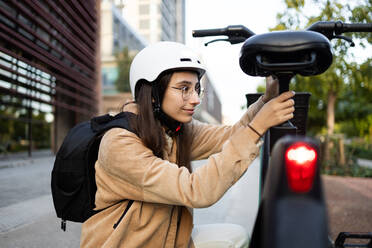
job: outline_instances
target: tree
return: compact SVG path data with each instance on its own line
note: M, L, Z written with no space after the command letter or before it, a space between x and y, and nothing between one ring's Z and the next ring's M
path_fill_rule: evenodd
M350 70L354 76L350 78L351 82L350 83L351 88L340 96L336 110L338 119L342 124L340 128L342 132L349 134L349 136L354 136L363 137L368 143L372 144L372 104L371 100L372 92L372 59L371 58L359 65L354 63L350 66Z
M124 47L122 51L118 53L117 53L116 57L118 69L118 77L115 83L116 87L116 89L120 92L130 92L129 73L131 63L135 55L131 55L128 49L128 47Z
M313 77L303 77L297 76L290 87L296 91L304 91L311 92L312 96L310 101L309 126L310 130L313 134L322 132L330 136L334 133L337 128L344 131L350 130L350 122L359 129L359 134L372 133L366 126L372 121L372 114L370 109L358 108L370 102L371 91L365 89L370 87L372 78L371 75L371 61L369 60L359 65L352 61L353 57L352 53L348 52L349 44L343 40L333 40L334 60L332 65L324 74ZM344 22L359 22L372 23L372 0L366 0L350 3L345 1L337 0L332 1L328 0L285 0L287 8L284 12L277 15L278 25L271 30L298 29L303 29L308 26L317 21L331 21L340 20ZM362 38L358 40L357 46L361 47L365 47L365 42L371 42L372 38L372 33L352 33L353 39ZM315 16L308 16L307 11L310 4L316 4L319 11ZM336 124L343 123L349 125L335 125L335 118L340 121ZM350 115L344 115L351 112L345 109L356 110ZM357 117L358 115L359 119L349 117ZM349 134L356 134L354 131ZM326 112L326 118L323 117ZM365 95L367 91L369 95ZM353 98L354 102L350 101Z
M351 57L347 51L349 45L341 40L334 40L332 42L335 53L333 64L329 70L321 75L314 77L301 77L297 76L294 80L292 86L296 91L308 91L312 93L311 106L316 108L321 111L315 111L309 116L310 120L317 120L312 122L312 131L319 132L324 122L319 114L326 109L327 117L326 121L327 129L326 133L330 135L334 133L335 125L335 112L337 100L346 90L350 90L349 85L354 83L359 84L358 80L353 80L356 63L349 64ZM306 16L305 8L309 6L305 4L305 0L285 0L288 9L278 15L279 24L272 30L295 29L302 29L317 21L321 21L340 20L346 22L371 22L372 16L371 0L366 0L356 7L349 4L341 4L339 0L334 1L324 0L318 0L306 1L307 4L315 3L320 11L317 16ZM353 33L353 38L368 38L360 41L360 46L365 47L364 42L372 40L372 33Z

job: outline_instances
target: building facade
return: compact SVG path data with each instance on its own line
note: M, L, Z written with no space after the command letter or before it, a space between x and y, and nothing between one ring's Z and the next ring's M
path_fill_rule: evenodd
M0 0L0 117L2 123L0 127L0 153L7 153L27 150L30 156L35 149L44 148L51 148L55 151L60 145L68 130L77 123L90 118L98 113L101 97L101 87L99 73L99 17L100 1L91 0L79 1L66 1L62 0L50 1L45 0L31 1L12 1Z
M115 1L122 10L123 15L130 25L136 29L150 44L158 41L175 41L183 43L185 42L185 0L130 0L122 1Z
M203 76L201 84L202 84L205 90L205 93L200 105L199 105L197 109L196 108L195 118L201 121L213 124L218 124L222 123L222 106L218 95L208 75L208 73L204 73L206 74Z
M101 67L102 85L103 101L100 113L114 113L119 111L120 107L127 99L131 98L131 94L119 93L115 84L119 74L117 54L123 52L124 48L128 49L130 57L132 56L147 45L147 41L135 30L131 27L123 16L121 10L117 8L113 2L108 0L103 0L101 3Z

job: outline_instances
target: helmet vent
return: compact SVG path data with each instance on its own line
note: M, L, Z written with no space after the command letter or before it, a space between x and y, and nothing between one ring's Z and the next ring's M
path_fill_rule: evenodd
M187 61L191 62L192 60L189 58L181 58L180 61L183 62Z
M202 63L198 60L197 59L197 63L201 64Z

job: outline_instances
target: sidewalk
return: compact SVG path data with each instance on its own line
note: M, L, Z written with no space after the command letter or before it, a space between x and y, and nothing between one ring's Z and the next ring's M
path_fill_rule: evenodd
M25 166L31 164L36 160L48 157L54 157L54 155L50 149L46 149L44 150L33 151L32 153L32 157L29 157L28 152L21 152L13 154L1 154L0 157L0 169L4 168L8 168L20 166Z
M372 232L372 178L364 178L346 177L323 175L322 180L324 184L324 194L325 194L328 212L330 235L333 240L335 239L340 232Z

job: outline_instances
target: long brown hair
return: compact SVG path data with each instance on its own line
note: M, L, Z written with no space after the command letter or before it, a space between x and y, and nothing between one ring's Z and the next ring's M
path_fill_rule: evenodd
M136 102L138 106L138 113L137 118L133 119L132 124L133 127L141 139L145 146L152 150L155 156L163 159L166 144L165 132L159 120L156 119L153 112L153 103L152 92L153 88L146 80L142 80L137 83L138 87L136 87ZM184 125L180 132L175 138L177 147L176 162L179 167L185 166L191 173L191 144L192 138L190 134L189 125ZM160 101L162 102L164 95L174 72L168 71L160 75L153 84L157 85Z

